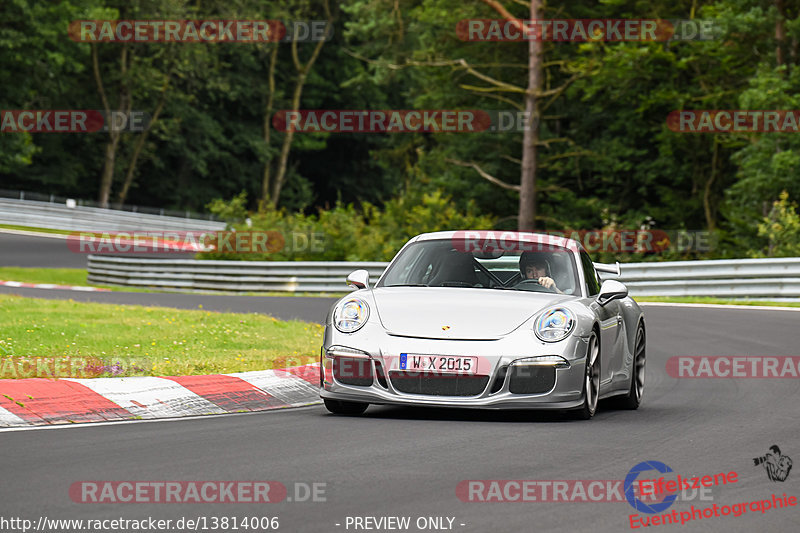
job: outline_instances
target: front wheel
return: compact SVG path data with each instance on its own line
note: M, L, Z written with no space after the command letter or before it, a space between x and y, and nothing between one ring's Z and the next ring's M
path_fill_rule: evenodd
M584 378L584 401L581 407L575 411L576 418L587 420L592 418L596 412L599 397L600 381L601 360L600 356L599 343L596 333L593 331L589 341L586 362L586 370Z
M334 414L349 415L358 415L365 412L369 405L368 403L354 402L336 400L328 399L324 399L324 404L328 411Z
M637 330L636 339L634 347L634 357L631 369L631 385L628 395L622 398L620 404L623 409L637 410L642 400L645 378L646 350L646 340L644 327L640 324Z

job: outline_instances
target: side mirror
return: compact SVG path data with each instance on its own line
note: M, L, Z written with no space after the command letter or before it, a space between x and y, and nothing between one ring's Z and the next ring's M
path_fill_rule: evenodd
M628 290L626 286L620 282L615 280L607 280L602 283L599 294L597 296L597 301L600 306L604 306L611 301L624 298L628 295Z
M363 269L359 269L354 271L347 276L346 281L348 285L357 289L362 289L369 288L369 274L367 270Z

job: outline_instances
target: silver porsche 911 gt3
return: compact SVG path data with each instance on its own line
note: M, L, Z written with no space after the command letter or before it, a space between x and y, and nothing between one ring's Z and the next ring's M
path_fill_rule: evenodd
M336 302L327 315L320 364L321 395L328 410L338 414L361 414L371 404L493 408L560 409L588 420L595 414L599 399L617 396L619 406L635 410L640 404L644 387L646 343L644 315L623 284L613 279L601 281L597 271L619 275L619 266L594 264L578 241L534 233L471 231L451 231L418 235L404 245L371 289L367 270L356 270L346 280L356 290Z

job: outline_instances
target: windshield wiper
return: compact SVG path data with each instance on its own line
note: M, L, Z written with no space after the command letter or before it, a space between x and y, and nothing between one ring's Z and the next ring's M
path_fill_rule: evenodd
M385 285L385 287L429 287L429 285L424 283L410 283L408 284L399 284Z

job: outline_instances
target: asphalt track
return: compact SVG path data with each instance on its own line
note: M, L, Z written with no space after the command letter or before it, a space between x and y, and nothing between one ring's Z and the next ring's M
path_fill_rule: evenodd
M182 293L84 292L56 289L21 288L0 286L0 294L15 294L28 297L51 299L71 300L87 302L168 307L182 309L202 309L208 311L269 314L279 319L290 320L295 319L310 322L323 323L329 308L337 298L311 297L252 296Z
M67 240L62 237L48 237L0 232L0 266L40 268L87 268L87 255L74 253L68 249Z
M83 301L88 302L170 307L181 309L203 309L208 311L269 314L280 319L297 319L312 322L323 322L328 309L336 298L303 298L180 293L87 292L53 289L17 288L0 286L0 294L16 294L29 297ZM86 268L86 255L75 253L69 250L64 238L13 234L0 232L0 266L14 266L34 268L60 267L65 268ZM171 254L167 257L179 257L193 254ZM150 254L157 257L166 255Z
M74 252L69 249L66 237L61 235L42 236L38 235L11 233L0 231L0 266L38 268L86 268L88 254ZM137 254L137 257L192 258L194 253L170 253L168 254Z
M799 496L800 472L792 472L784 483L769 481L764 469L751 461L775 444L796 461L800 458L800 430L797 423L800 379L673 379L664 372L667 358L677 355L797 355L796 334L800 312L647 306L648 362L644 405L637 411L614 411L604 405L592 421L565 421L551 414L372 407L360 418L329 416L322 407L216 417L0 433L4 461L0 497L0 517L82 519L147 518L279 516L279 531L315 532L370 531L346 526L347 517L411 516L411 532L418 517L454 516L453 530L492 533L542 531L592 532L630 530L629 517L635 510L626 502L591 503L563 502L470 503L459 500L455 488L461 480L500 480L623 479L633 466L644 460L662 461L685 477L736 471L739 482L713 490L713 501L678 501L668 511L769 499L772 493ZM295 483L325 483L325 501L260 504L77 504L67 494L71 483L83 480L277 480L292 490ZM798 506L765 512L750 511L739 517L708 518L682 525L653 526L655 531L800 531Z

